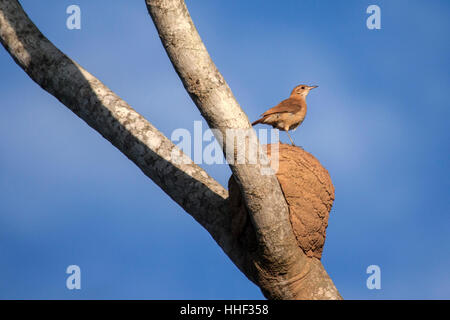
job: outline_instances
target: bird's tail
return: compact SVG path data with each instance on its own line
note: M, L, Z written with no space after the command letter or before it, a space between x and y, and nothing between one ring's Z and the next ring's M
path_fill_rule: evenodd
M263 118L265 117L261 118L253 122L252 125L253 127L255 125L263 122L265 118Z

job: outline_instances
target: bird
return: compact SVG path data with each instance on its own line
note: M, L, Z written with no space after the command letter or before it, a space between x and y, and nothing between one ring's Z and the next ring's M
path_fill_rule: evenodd
M261 115L261 118L253 122L252 126L259 124L267 124L272 126L272 127L286 132L293 146L295 145L288 131L296 129L299 125L301 125L305 118L307 110L306 97L311 90L318 87L317 85L309 86L304 84L300 84L293 89L288 99L284 100L274 107L268 110Z

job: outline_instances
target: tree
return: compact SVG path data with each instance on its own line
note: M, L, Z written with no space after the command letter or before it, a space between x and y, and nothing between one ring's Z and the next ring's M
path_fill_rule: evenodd
M268 299L342 299L319 259L307 257L297 244L288 215L288 208L277 178L273 175L261 175L261 164L233 162L229 164L235 180L240 190L253 227L257 250L250 253L245 243L238 242L232 236L228 200L228 192L185 154L181 153L182 161L173 161L173 151L180 152L174 144L123 100L87 71L59 50L42 34L25 13L17 0L0 0L0 41L16 62L38 85L51 94L110 142L133 162L166 193L209 232L222 249L240 270L261 289ZM146 5L168 55L184 86L210 127L216 129L225 139L229 129L248 129L251 135L247 142L253 149L260 147L246 115L238 104L226 82L212 61L193 23L183 0L146 0Z

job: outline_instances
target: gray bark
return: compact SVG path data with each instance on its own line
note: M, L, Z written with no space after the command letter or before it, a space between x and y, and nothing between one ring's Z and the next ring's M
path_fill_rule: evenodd
M330 298L340 298L339 294L320 263L312 263L299 248L293 233L288 214L288 208L277 179L275 175L261 175L261 165L239 164L229 164L234 177L241 190L256 235L257 251L252 257L254 267L251 271L253 278L267 296L271 298L291 299L305 296L303 291L306 287L294 285L301 277L309 278L310 284L314 281L317 286L307 294L310 299L319 296ZM194 25L183 0L146 0L148 10L158 31L162 43L170 59L184 86L210 127L219 130L225 138L229 129L251 129L248 119L236 100L226 82L212 61ZM254 136L249 139L248 144L259 144ZM319 277L320 281L315 282L314 277ZM249 148L258 149L257 145ZM251 134L256 135L252 129ZM223 151L226 152L226 144Z
M236 240L230 232L231 225L227 202L227 191L185 155L183 163L174 162L171 156L174 145L152 125L97 79L60 51L40 33L16 0L0 0L0 41L21 68L38 84L55 97L109 141L132 161L165 192L205 228L244 274L261 288L266 297L276 299L339 299L340 295L318 259L308 259L296 243L288 217L288 209L279 185L275 176L261 176L260 165L238 164L229 165L241 189L255 233L256 250L250 250L248 242ZM235 99L230 89L211 60L193 24L183 0L147 1L147 5L165 48L185 87L211 128L218 128L226 137L226 129L245 129L251 127L246 116Z
M172 151L176 146L149 122L106 86L59 50L36 28L17 1L0 0L0 41L16 62L38 85L51 94L110 142L132 161L176 202L206 228L221 246L227 248L231 240L227 231L223 226L227 224L227 202L228 192L216 181L184 154L179 164L172 161Z

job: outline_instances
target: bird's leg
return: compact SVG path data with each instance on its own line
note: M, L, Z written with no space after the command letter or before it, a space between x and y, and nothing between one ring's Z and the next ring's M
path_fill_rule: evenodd
M286 129L286 132L293 146L296 146L293 141L290 135L289 134L289 133Z

